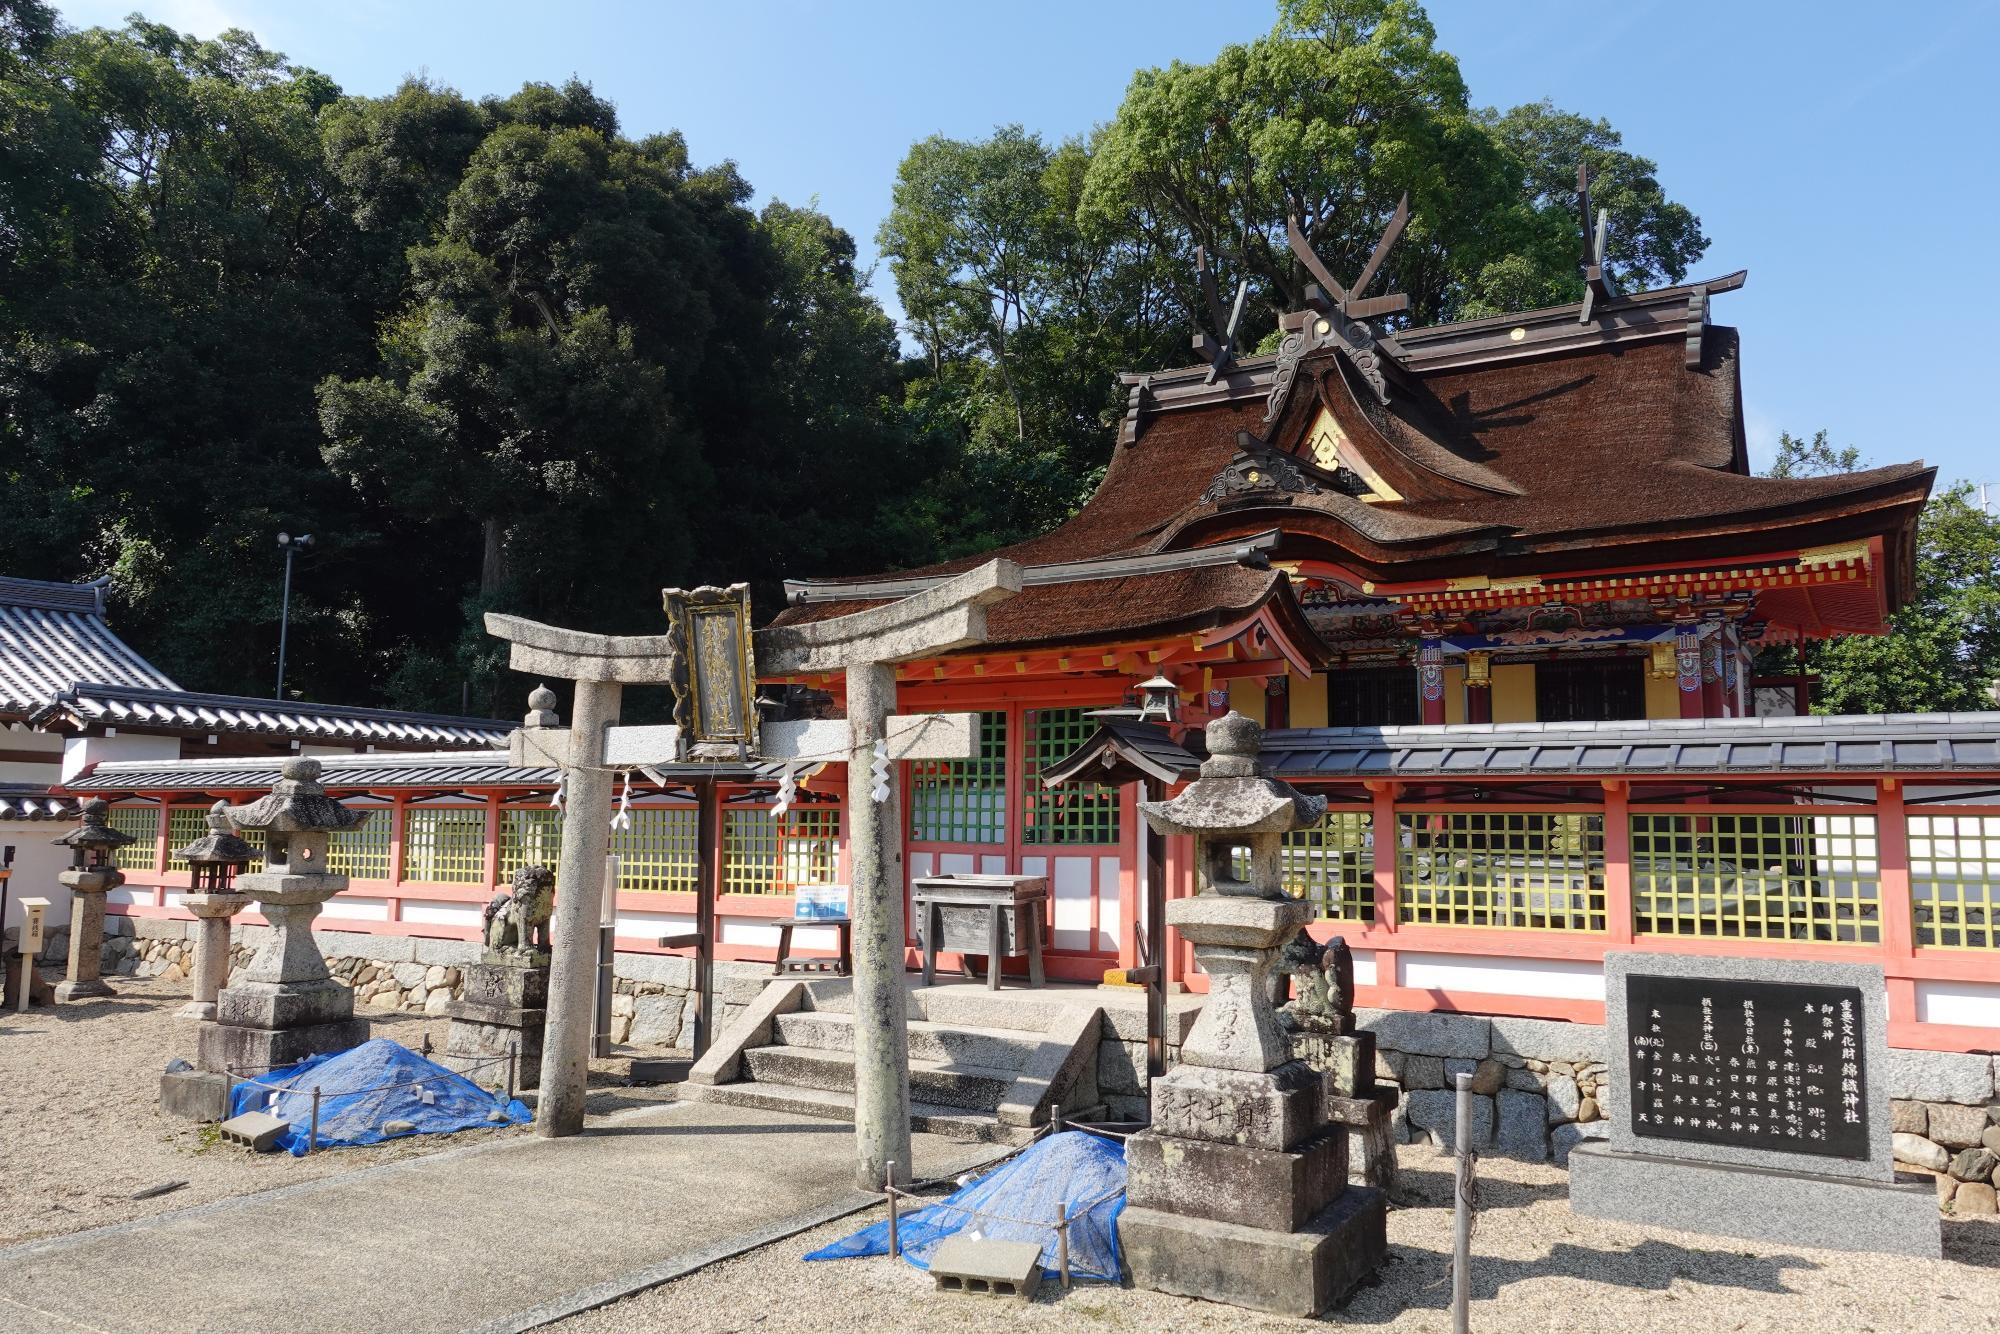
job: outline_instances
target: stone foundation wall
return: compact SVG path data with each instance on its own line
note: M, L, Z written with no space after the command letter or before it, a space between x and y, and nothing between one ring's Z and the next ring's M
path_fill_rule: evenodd
M451 1001L463 998L463 967L477 961L482 951L478 942L328 931L314 933L333 977L354 988L358 1007L439 1015ZM613 1041L620 1043L672 1046L679 1041L694 977L690 958L620 952L614 963ZM184 921L108 916L102 961L105 974L179 981L187 978L194 957L194 924ZM715 983L724 1025L741 1004L731 979L763 976L769 965L717 962ZM267 926L237 925L232 932L232 976L245 965L270 932ZM40 960L45 967L61 967L67 960L68 934L61 929L47 937Z

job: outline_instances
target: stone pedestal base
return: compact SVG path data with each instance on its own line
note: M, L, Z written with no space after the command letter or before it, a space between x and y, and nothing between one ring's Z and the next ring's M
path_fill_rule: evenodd
M1285 1231L1303 1229L1346 1188L1347 1137L1344 1128L1336 1127L1293 1151L1280 1151L1165 1137L1147 1130L1127 1139L1128 1205L1186 1216Z
M1941 1256L1941 1226L1932 1182L1880 1182L1620 1151L1595 1143L1580 1143L1570 1151L1570 1206L1577 1215L1649 1224L1718 1236L1838 1250L1900 1254L1935 1259Z
M465 969L464 997L446 1008L451 1020L441 1064L490 1089L504 1089L509 1074L503 1058L515 1050L514 1090L539 1088L549 979L548 966L535 966L527 959L489 951L485 961Z
M1326 1100L1327 1119L1332 1124L1346 1128L1349 1135L1349 1180L1393 1193L1397 1170L1397 1157L1391 1122L1398 1099L1393 1092L1379 1092L1366 1097L1355 1098L1329 1095Z
M1381 1191L1351 1186L1297 1232L1278 1231L1186 1216L1129 1204L1119 1217L1119 1240L1136 1286L1290 1316L1312 1317L1343 1302L1386 1258L1386 1206Z
M160 1095L161 1111L167 1115L203 1122L214 1122L228 1119L227 1096L230 1080L226 1075L201 1070L182 1070L162 1075Z
M56 985L53 992L54 1000L59 1003L75 1000L115 996L116 992L99 977L84 979L66 980Z
M369 1023L352 1015L352 990L330 979L295 984L247 981L223 989L218 995L215 1020L200 1025L197 1065L204 1070L260 1073L265 1069L289 1065L313 1055L349 1049L369 1040Z

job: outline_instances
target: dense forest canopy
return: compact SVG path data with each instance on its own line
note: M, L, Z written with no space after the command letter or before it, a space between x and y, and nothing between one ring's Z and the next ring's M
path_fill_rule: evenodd
M1199 306L1193 251L1204 246L1226 284L1251 283L1248 341L1267 338L1304 283L1281 239L1286 214L1302 215L1335 270L1353 271L1404 191L1413 217L1388 273L1423 321L1546 304L1578 295L1575 164L1587 161L1614 220L1614 269L1632 285L1681 278L1707 245L1697 221L1607 123L1538 103L1502 112L1477 107L1421 7L1409 0L1285 0L1271 33L1200 64L1138 71L1112 122L1056 142L1012 125L979 140L925 139L907 153L878 240L905 317L900 332L872 293L851 235L809 201L764 204L732 162L699 165L676 132L633 136L606 99L576 80L477 98L414 77L385 97L359 97L238 30L204 41L136 16L121 29L66 30L42 0L0 0L0 474L6 488L0 571L45 579L111 575L120 629L190 687L262 694L275 656L280 529L316 534L294 590L289 683L308 698L514 714L519 693L478 621L489 606L606 631L653 629L659 586L749 578L769 608L783 574L865 573L977 549L1043 529L1075 509L1100 475L1121 405L1115 372L1185 364Z

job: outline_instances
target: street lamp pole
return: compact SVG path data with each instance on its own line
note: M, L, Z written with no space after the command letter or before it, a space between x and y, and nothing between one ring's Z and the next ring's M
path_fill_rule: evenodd
M310 548L313 540L310 534L293 535L281 531L277 536L277 542L286 555L281 606L281 623L276 686L273 698L282 699L286 664L289 610L289 598L294 554L299 550Z

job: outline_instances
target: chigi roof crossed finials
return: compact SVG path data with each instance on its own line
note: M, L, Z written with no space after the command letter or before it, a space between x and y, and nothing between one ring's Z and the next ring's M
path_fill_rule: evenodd
M786 623L842 615L1001 555L1026 566L1025 591L990 614L994 648L1207 629L1269 606L1289 620L1299 598L1426 618L1465 608L1713 594L1755 586L1755 619L1772 639L1874 630L1909 596L1915 524L1935 472L1918 462L1808 479L1751 476L1746 444L1738 331L1710 323L1710 299L1742 287L1745 272L1621 295L1599 265L1585 264L1586 299L1542 310L1390 331L1382 321L1405 307L1400 296L1363 296L1407 215L1400 208L1352 290L1341 287L1293 224L1292 247L1315 278L1306 309L1286 315L1277 353L1236 358L1232 317L1210 302L1220 336L1198 335L1203 365L1121 376L1129 402L1105 476L1082 510L1052 531L1004 548L889 576L789 582ZM1643 566L1644 576L1607 580L1604 570Z

